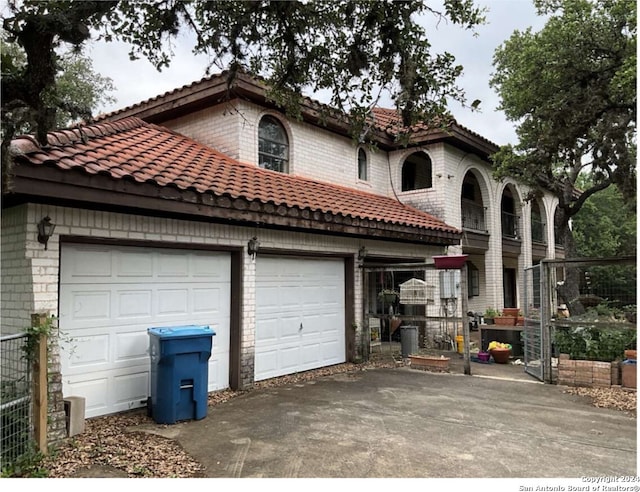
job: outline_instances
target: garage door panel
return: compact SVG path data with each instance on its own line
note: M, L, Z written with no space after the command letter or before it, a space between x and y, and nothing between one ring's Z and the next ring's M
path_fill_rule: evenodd
M267 313L270 309L274 312L278 312L279 303L277 302L281 295L279 290L277 286L269 285L262 285L260 295L256 301L257 309L261 311Z
M222 287L211 287L207 288L193 288L192 293L190 297L193 301L192 312L204 315L216 315L229 316L229 311L228 292Z
M92 378L83 378L81 381L76 378L67 378L64 384L68 395L84 396L85 400L85 416L89 418L109 413L110 406L108 401L109 387L109 381L107 377L96 377Z
M61 274L61 282L66 283L72 279L91 278L93 281L101 276L104 279L110 279L112 275L112 264L109 249L97 248L88 250L84 248L79 247L74 249L72 262L65 262L66 268ZM63 262L65 259L65 251L63 248L62 257Z
M229 384L230 254L146 248L87 245L63 245L61 261L60 329L68 343L60 341L65 349L61 354L64 396L84 396L93 416L139 407L139 399L146 400L149 390L149 373L150 369L148 328L163 326L209 325L215 333L208 383L210 390L227 388ZM110 268L95 268L96 263Z
M116 265L115 277L119 278L136 277L139 279L152 279L154 274L154 263L153 258L144 250L137 252L129 251L127 252L119 251L114 254L115 258L115 267Z
M106 321L111 318L111 291L95 291L77 290L70 293L71 295L68 314L72 316L74 322L84 324L87 322L96 322L101 320Z
M152 316L153 308L153 294L151 289L131 290L117 291L117 310L116 315L118 319L122 319L143 318Z
M208 391L215 391L224 389L228 387L228 375L229 359L228 344L226 350L218 351L214 350L208 364L208 374L210 375L208 379ZM215 342L215 336L214 338L214 344Z
M110 402L112 406L117 406L121 409L121 405L128 405L125 409L137 407L142 405L135 405L139 402L146 401L148 395L149 381L149 373L145 370L140 370L139 372L129 373L114 376L112 380L111 387L112 401Z
M255 377L256 381L345 361L344 320L344 260L330 260L266 257L259 257L256 267L256 341Z
M127 363L133 360L138 361L146 359L148 360L149 354L149 337L146 331L124 332L118 332L115 337L115 347L114 362L116 363L120 362Z
M306 367L310 365L314 365L322 362L321 353L321 344L316 342L316 343L303 344L300 349L300 363Z
M293 346L287 346L281 347L278 351L279 364L280 368L285 369L287 373L296 372L298 367L300 363L300 348L297 344Z
M157 313L159 316L170 315L187 315L189 308L188 304L189 294L188 296L189 290L188 288L177 289L165 288L159 288L157 291Z
M61 363L68 362L68 366L75 373L80 373L85 371L89 367L93 370L99 369L100 366L107 368L109 361L109 335L96 333L83 336L74 334L72 338L67 342L63 344L63 350L61 354Z
M265 343L270 342L277 341L278 330L277 329L278 321L276 317L272 319L262 319L257 322L256 331L256 340Z
M261 379L265 379L269 377L273 377L276 373L278 361L278 353L277 349L272 349L270 350L265 350L255 354L255 366L261 368L261 373L265 376ZM255 379L258 380L257 374Z
M180 277L184 278L188 277L190 272L189 267L189 258L179 254L159 254L157 258L158 262L156 270L157 276L161 278L168 277Z
M205 277L214 281L217 279L222 282L227 282L230 276L230 265L227 256L214 256L196 253L191 256L190 260L191 272L191 276L196 278Z

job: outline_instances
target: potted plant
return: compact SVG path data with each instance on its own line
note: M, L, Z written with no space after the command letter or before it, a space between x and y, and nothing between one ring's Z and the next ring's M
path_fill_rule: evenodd
M494 324L501 326L515 326L517 318L517 315L512 315L507 313L503 310L500 315L494 318Z
M488 307L485 311L483 316L485 325L493 325L494 323L494 319L499 316L499 314L497 310L493 308Z
M388 304L392 304L396 302L397 299L399 294L397 290L391 289L382 289L378 294L378 298L382 301Z
M511 308L504 307L502 313L503 316L517 317L520 313L520 309L516 307L516 308Z
M433 256L434 264L436 269L461 269L469 255L464 255L443 255Z
M495 341L491 341L488 347L488 351L496 363L501 364L508 364L511 353L512 347L511 345Z

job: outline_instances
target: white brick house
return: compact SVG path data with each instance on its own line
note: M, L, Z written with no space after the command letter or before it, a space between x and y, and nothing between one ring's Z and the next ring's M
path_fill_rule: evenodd
M302 121L289 120L266 100L262 83L240 74L228 102L224 76L212 77L101 118L97 124L50 134L48 146L42 148L27 136L15 140L15 172L10 192L4 196L2 222L2 333L18 331L28 325L31 313L46 312L59 316L60 329L71 339L60 344L74 353L61 357L62 393L85 396L88 417L143 406L149 393L148 327L207 324L217 332L209 365L208 390L248 387L260 379L352 360L358 353L363 316L363 290L358 254L364 246L368 258L382 262L428 262L445 250L469 254L480 284L469 300L470 310L483 311L488 306L518 305L522 269L543 257L555 257L553 227L543 226L542 237L532 223L553 224L554 202L546 196L532 204L523 200L528 191L515 182L498 183L492 179L489 157L497 146L478 135L453 123L448 131L419 129L407 148L395 143L393 131L386 129L394 117L387 111L378 112L372 136L377 148L355 145L343 120L331 117L325 126L318 121L318 103L306 100ZM57 226L45 249L38 239L37 224L46 215ZM266 120L275 132L268 140L259 128ZM260 169L263 162L284 166L284 172ZM249 240L259 239L258 254L248 255Z

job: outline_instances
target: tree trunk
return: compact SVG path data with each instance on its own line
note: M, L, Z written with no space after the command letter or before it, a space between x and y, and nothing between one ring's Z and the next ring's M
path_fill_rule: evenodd
M559 302L565 303L571 316L578 316L585 313L585 309L580 299L580 286L582 274L582 270L577 267L565 266L565 274L564 281L556 287L558 293L560 298ZM577 254L576 247L572 231L568 225L568 219L564 225L559 223L558 232L564 239L565 258L568 259L576 258Z

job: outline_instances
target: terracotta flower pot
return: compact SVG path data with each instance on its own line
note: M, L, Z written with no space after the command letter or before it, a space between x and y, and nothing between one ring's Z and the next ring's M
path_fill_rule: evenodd
M494 323L495 325L504 326L515 326L516 321L516 317L505 316L502 316L494 318Z
M502 364L506 364L509 362L509 358L511 353L511 349L493 349L489 351L493 358L495 363Z
M504 308L502 312L503 314L503 316L507 316L518 317L519 313L519 308Z

